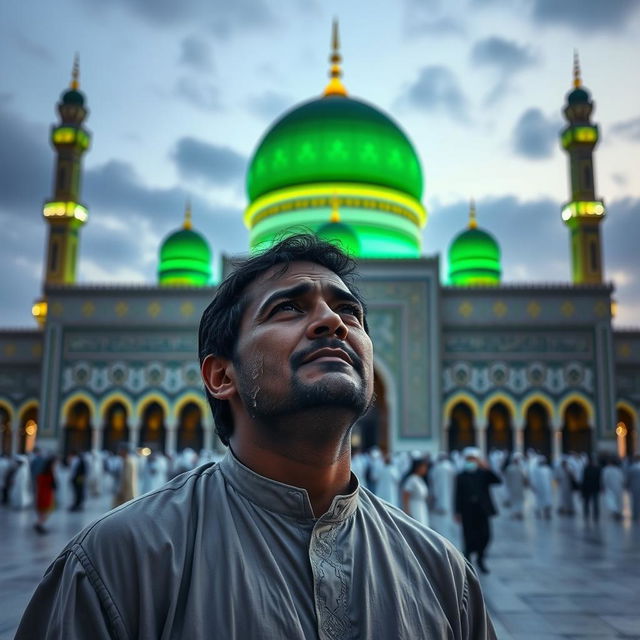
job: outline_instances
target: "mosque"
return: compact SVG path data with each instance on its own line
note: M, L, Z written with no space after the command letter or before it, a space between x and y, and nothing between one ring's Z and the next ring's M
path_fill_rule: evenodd
M349 95L342 80L338 33L334 26L330 81L322 94L289 110L270 127L256 147L247 171L247 205L244 216L252 252L268 245L278 236L304 228L341 245L358 258L375 352L376 404L354 428L355 443L395 450L451 450L474 444L487 451L495 447L522 451L530 446L555 458L565 451L617 450L621 454L638 451L637 428L640 405L640 332L612 329L612 285L604 283L600 231L607 211L595 188L593 153L600 131L591 118L594 104L577 68L564 107L566 125L559 138L569 160L570 197L559 213L569 232L572 280L561 283L504 284L498 240L479 224L472 204L467 228L454 237L448 249L446 282L441 282L440 255L424 256L421 244L428 213L423 204L423 175L419 156L410 138L392 118L373 105ZM42 210L48 233L42 295L33 307L38 329L0 331L0 441L3 453L32 450L35 443L61 451L114 448L122 440L171 452L185 448L220 447L200 380L197 356L197 327L201 313L216 291L215 273L228 273L231 259L218 255L219 268L213 269L212 252L204 235L193 228L188 207L183 226L168 236L160 246L157 283L90 285L76 283L76 259L82 229L90 214L81 197L82 158L92 139L84 124L88 114L87 99L80 89L76 63L70 88L64 91L58 104L59 122L51 128L51 142L55 150L54 194Z

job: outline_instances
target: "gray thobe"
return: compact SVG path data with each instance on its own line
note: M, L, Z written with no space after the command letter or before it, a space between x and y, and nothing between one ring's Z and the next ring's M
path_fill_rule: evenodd
M475 572L448 541L357 485L352 494L336 496L326 514L315 520L307 492L263 477L249 470L229 453L220 464L207 464L176 478L164 486L105 515L78 534L50 566L23 616L16 639L162 639L199 638L305 640L453 638L495 639Z

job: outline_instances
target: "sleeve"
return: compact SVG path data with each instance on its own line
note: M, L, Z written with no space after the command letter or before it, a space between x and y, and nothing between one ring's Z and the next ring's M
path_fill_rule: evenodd
M124 640L127 636L121 623L118 611L109 594L84 553L72 548L60 555L48 569L26 608L14 640L69 640Z
M468 563L466 563L465 584L462 602L462 609L461 613L462 623L462 638L465 640L497 640L496 633L486 607L480 585L477 577L475 573Z

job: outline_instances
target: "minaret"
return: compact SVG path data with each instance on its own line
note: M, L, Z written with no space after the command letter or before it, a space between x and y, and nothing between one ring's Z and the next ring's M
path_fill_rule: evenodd
M44 288L52 284L73 284L76 279L76 265L79 237L79 230L87 220L88 212L87 207L80 203L81 167L82 156L90 145L90 134L82 125L88 113L85 103L85 97L79 90L79 65L77 56L75 57L70 88L63 93L57 107L61 122L51 128L51 141L57 153L55 168L53 190L53 197L44 203L43 214L49 225L46 261L44 271ZM46 318L46 298L34 304L33 314L42 326Z
M347 91L341 79L342 75L341 63L342 59L340 52L340 45L338 21L334 19L333 23L331 44L332 48L332 52L329 58L331 65L329 74L330 80L324 91L324 96L347 96Z
M603 201L596 198L593 162L593 151L599 139L598 127L590 121L594 105L588 92L582 85L577 52L574 56L574 88L567 96L567 103L563 111L569 125L561 132L561 144L569 155L571 200L562 208L562 218L570 230L572 263L572 276L574 284L602 284L603 278L602 251L600 233L600 224L606 213Z

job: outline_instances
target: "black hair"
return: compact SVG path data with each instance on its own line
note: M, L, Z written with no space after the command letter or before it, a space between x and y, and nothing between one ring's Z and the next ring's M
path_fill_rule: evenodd
M285 272L291 263L302 261L315 263L335 273L361 304L365 314L364 329L368 332L366 321L366 306L355 284L356 270L356 261L333 244L323 241L311 233L292 235L281 240L263 252L235 264L235 268L219 286L213 299L203 313L199 328L199 358L201 365L208 354L230 359L234 358L242 318L248 301L244 293L249 286L270 268L276 265L282 265L281 274ZM228 401L216 399L205 387L206 394L212 411L217 433L223 443L228 445L233 429L233 421Z

